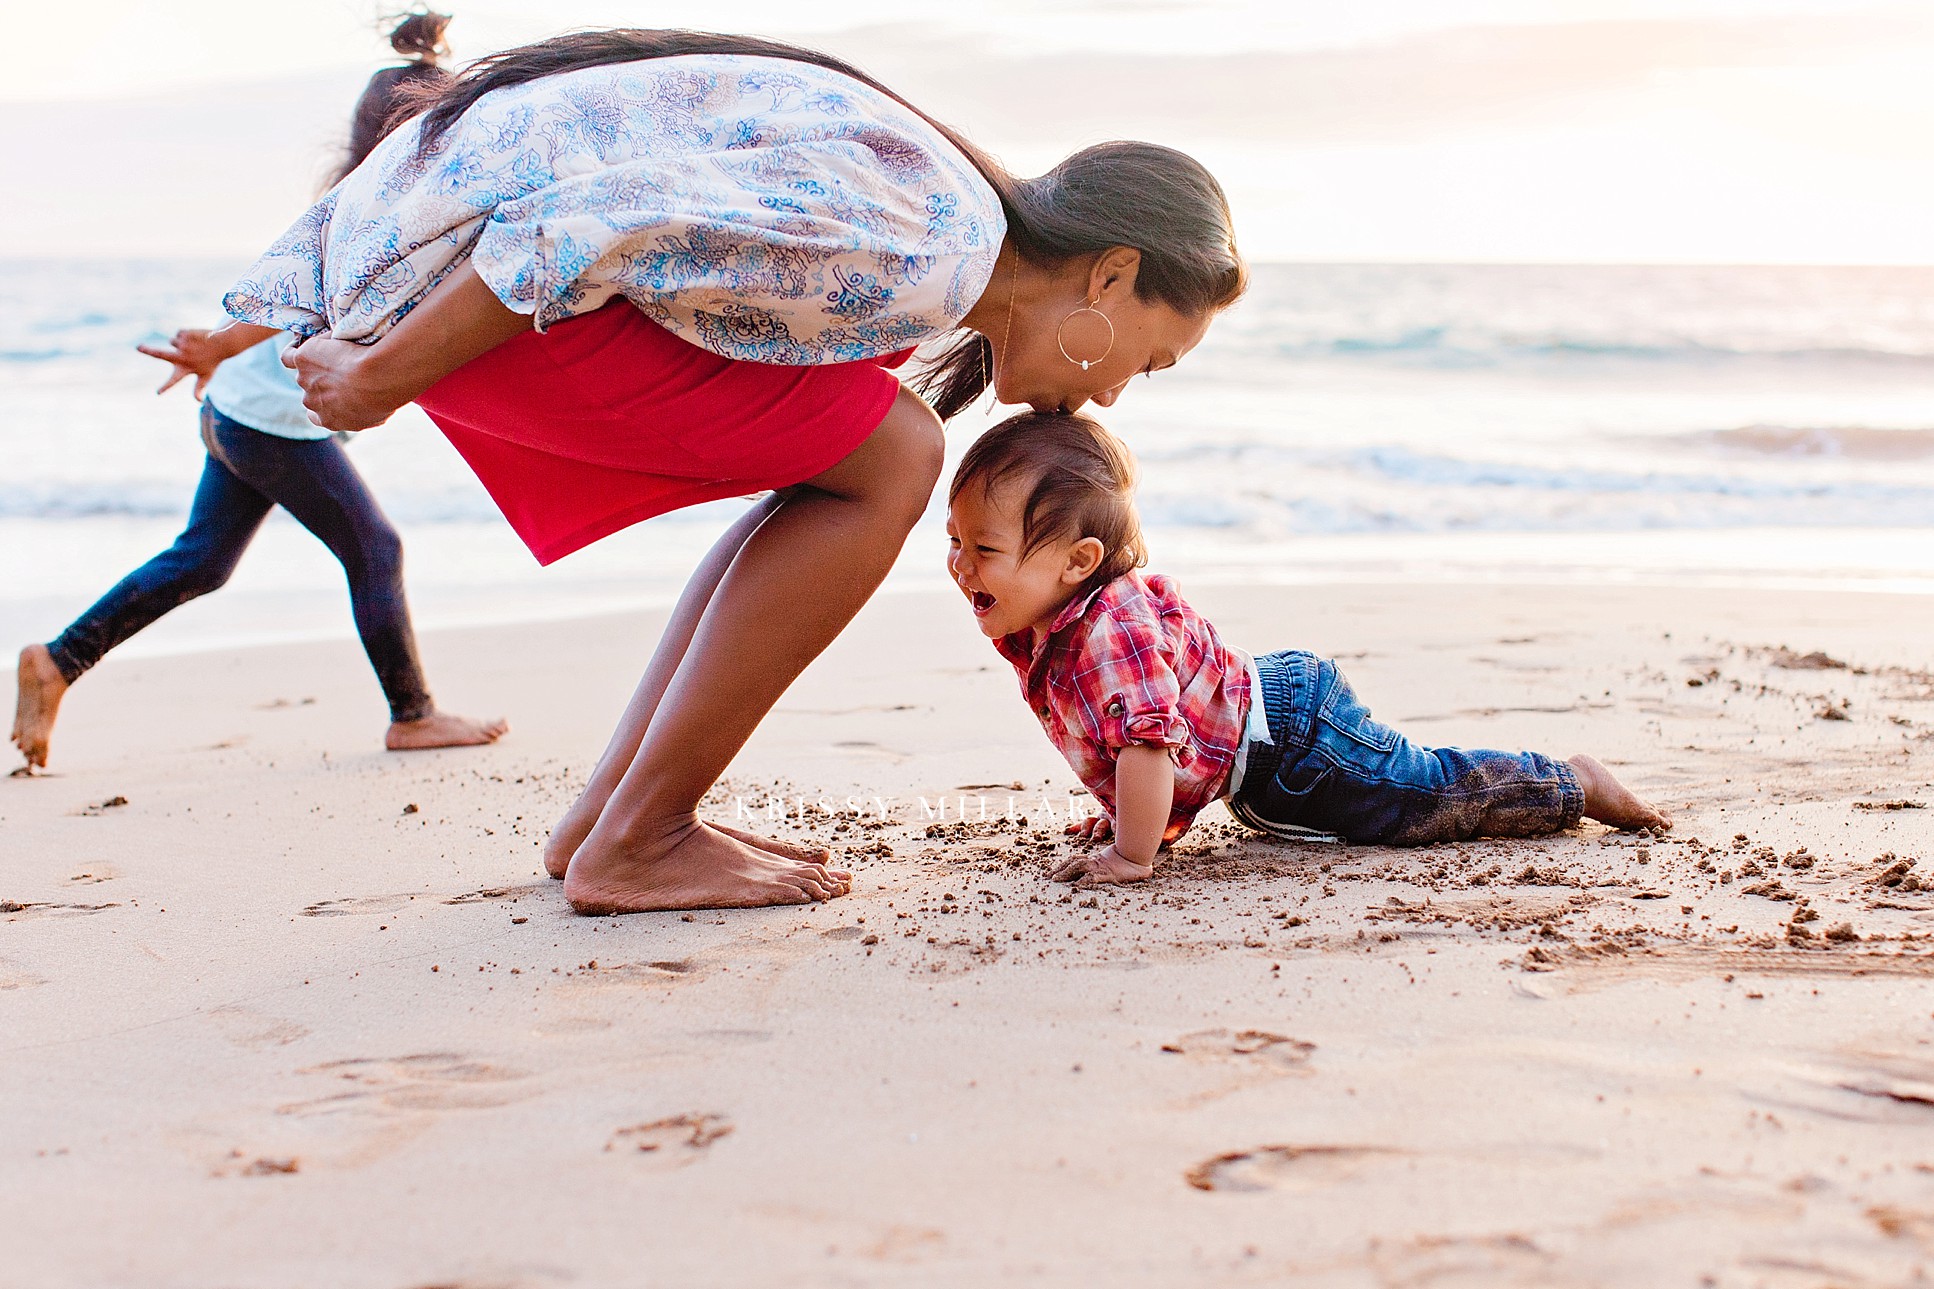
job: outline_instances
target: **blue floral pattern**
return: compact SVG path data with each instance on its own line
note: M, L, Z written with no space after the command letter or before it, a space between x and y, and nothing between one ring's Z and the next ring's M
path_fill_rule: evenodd
M300 333L368 342L381 336L450 271L468 261L508 308L531 315L538 330L622 296L680 337L725 357L798 366L878 358L954 328L990 279L1005 229L999 198L971 163L924 120L887 96L829 69L782 59L702 54L572 71L491 93L473 105L426 155L417 156L417 126L402 126L268 250L223 299L233 317Z

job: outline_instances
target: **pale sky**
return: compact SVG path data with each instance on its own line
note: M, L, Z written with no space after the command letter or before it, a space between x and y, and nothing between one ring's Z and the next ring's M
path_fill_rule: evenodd
M1209 164L1230 191L1244 248L1257 259L1850 262L1934 262L1934 3L1798 0L989 0L908 20L904 0L848 0L820 8L762 0L640 4L629 0L450 0L459 59L580 25L688 25L790 36L854 57L912 100L960 126L1022 171L1041 170L1070 149L1103 137L1145 137L1188 149ZM253 254L305 205L365 75L385 61L376 19L387 8L359 0L94 0L82 39L72 14L49 5L11 16L0 62L0 163L11 176L38 175L0 204L0 254Z

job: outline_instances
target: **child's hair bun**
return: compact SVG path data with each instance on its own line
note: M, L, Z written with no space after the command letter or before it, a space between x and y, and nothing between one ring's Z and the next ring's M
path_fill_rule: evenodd
M401 56L434 65L449 52L445 42L445 32L452 19L452 15L429 10L417 10L401 16L389 34L389 39L392 49Z

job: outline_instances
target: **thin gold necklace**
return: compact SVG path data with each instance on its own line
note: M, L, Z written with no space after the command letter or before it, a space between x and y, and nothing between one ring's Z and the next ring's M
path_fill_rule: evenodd
M1011 340L1012 321L1018 277L1019 254L1016 250L1010 270L1010 287L1002 343L995 355L993 374L983 371L984 382L991 395L989 406L990 412L998 403L998 393L995 382L1000 365L1004 362L1006 350Z

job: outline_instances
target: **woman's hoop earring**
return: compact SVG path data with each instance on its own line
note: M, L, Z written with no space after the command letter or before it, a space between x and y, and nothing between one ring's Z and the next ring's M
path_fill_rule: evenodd
M1057 346L1065 359L1085 371L1106 360L1112 350L1115 339L1115 330L1111 320L1091 302L1065 316L1056 332ZM1108 329L1108 344L1102 355L1091 360L1076 359L1067 351L1063 337L1063 333L1068 322L1081 313L1092 313L1101 319Z

